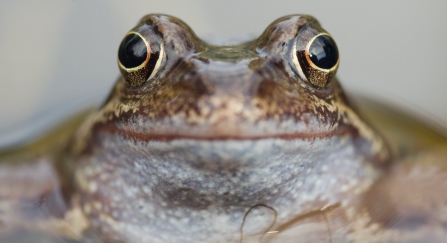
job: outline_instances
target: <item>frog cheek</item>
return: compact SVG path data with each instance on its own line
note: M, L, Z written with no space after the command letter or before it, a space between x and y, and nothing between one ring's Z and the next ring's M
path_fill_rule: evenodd
M305 45L299 44L294 45L294 49L292 53L294 65L295 65L299 76L304 80L310 83L313 87L321 89L326 88L332 83L332 78L334 77L339 65L339 52L336 43L330 35L326 33L319 33L310 39ZM306 48L299 48L304 46Z
M125 36L119 48L118 55L118 64L127 86L131 88L137 88L142 86L149 80L153 78L160 68L161 61L163 57L163 45L155 43L151 45L144 36L137 32L132 31Z

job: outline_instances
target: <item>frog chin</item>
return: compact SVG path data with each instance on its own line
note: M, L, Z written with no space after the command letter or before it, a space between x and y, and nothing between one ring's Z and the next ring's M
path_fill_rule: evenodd
M279 198L283 200L288 197L292 200L303 192L313 194L316 198L319 193L315 187L315 183L327 192L327 187L331 186L334 181L339 182L346 180L355 180L365 175L364 164L368 164L368 160L356 147L355 142L350 137L345 135L317 138L288 138L275 137L254 139L230 138L212 140L180 137L169 140L143 140L129 139L116 134L110 136L107 140L116 142L109 142L102 145L109 151L115 150L121 162L138 169L136 174L141 178L147 178L147 184L159 189L159 196L164 197L167 201L193 207L207 207L212 204L220 205L231 204L238 202L248 205L273 201ZM116 157L111 155L108 159L116 163Z
M376 179L379 173L371 159L371 142L360 135L354 127L346 123L339 123L333 126L326 126L316 118L305 123L283 120L281 124L273 120L258 121L248 120L227 120L212 124L208 122L191 125L178 118L175 123L170 117L159 121L150 120L143 116L133 116L94 125L90 138L90 149L82 155L84 163L78 165L76 173L76 183L80 189L82 205L91 210L88 216L102 222L101 213L93 210L99 199L102 208L107 208L112 219L151 234L171 236L173 231L178 237L196 239L196 235L204 235L203 241L208 240L207 235L227 235L232 242L239 237L246 214L254 207L261 205L275 214L275 225L283 225L312 211L318 211L326 205L349 203L355 194L365 191ZM172 242L176 240L165 239L160 242ZM262 216L258 221L263 222Z
M138 221L155 232L172 231L185 236L202 234L206 231L237 235L247 211L257 205L264 205L276 212L276 223L283 224L297 216L313 210L318 210L321 205L315 203L335 204L348 199L344 196L355 189L368 187L376 177L376 172L367 158L358 151L352 138L346 135L307 139L302 138L284 139L280 138L211 140L183 138L163 141L157 140L140 140L127 137L117 133L101 133L97 139L104 142L96 144L108 153L88 158L88 166L80 167L77 173L77 179L80 186L85 192L82 199L85 203L100 198L103 206L120 213L114 217L117 221L130 223ZM110 171L107 176L95 175L90 171ZM102 192L114 192L112 196ZM93 182L95 191L90 189ZM190 220L183 221L184 217Z

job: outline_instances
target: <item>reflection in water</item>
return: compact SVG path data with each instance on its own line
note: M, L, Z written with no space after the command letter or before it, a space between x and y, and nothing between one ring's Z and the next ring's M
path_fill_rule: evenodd
M447 188L447 181L442 185L435 185L439 180L447 178L447 166L441 170L425 165L420 168L412 167L413 159L409 159L403 167L397 166L392 168L361 198L350 205L343 205L339 203L325 206L318 210L312 211L295 217L288 222L280 225L275 224L277 213L273 208L261 204L253 206L247 211L241 226L241 242L284 243L304 243L308 242L319 243L342 243L351 242L356 243L367 242L382 242L409 243L413 242L436 243L443 243L446 236L447 226L436 222L446 220L445 199L446 197L444 193ZM67 233L55 228L48 230L51 234L23 229L13 229L3 220L0 224L0 242L11 243L51 243L104 242L104 240L94 240L102 232L91 232L89 237L77 241L62 237ZM35 228L45 229L48 225L43 219L51 220L55 216L48 213L52 210L46 209L56 197L52 199L30 200L27 206L21 208L29 220L41 225ZM435 157L431 154L425 154L425 161L430 165ZM424 200L440 203L423 208ZM5 219L8 213L1 210L0 219ZM180 239L175 242L195 242ZM405 188L411 188L412 193L408 194ZM447 156L446 150L441 150L442 155ZM429 193L425 192L428 187L431 191ZM433 213L433 207L439 207ZM2 202L3 209L6 202ZM110 242L123 242L121 241L106 241ZM427 197L417 198L422 195Z

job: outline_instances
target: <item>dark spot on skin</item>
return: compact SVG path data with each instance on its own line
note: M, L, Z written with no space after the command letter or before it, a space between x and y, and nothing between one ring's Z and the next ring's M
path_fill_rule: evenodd
M159 31L159 29L157 25L156 24L153 28L153 31L156 33L163 39L163 32Z
M143 22L147 25L152 25L153 24L153 20L152 19L148 19Z
M398 220L394 225L394 228L398 228L408 230L410 231L415 230L424 225L427 225L428 221L426 217L420 216L422 217L412 217L406 218L402 220ZM390 227L388 224L387 227Z

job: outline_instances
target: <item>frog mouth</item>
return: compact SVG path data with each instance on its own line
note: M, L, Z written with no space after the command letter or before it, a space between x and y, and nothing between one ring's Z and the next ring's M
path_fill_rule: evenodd
M143 113L136 113L129 114L115 118L104 123L102 122L94 123L93 129L100 133L109 133L118 135L124 138L128 138L143 141L168 141L181 139L198 140L251 140L274 139L290 140L297 139L307 140L328 138L336 136L350 136L354 137L360 133L356 127L349 123L342 122L337 120L337 116L330 116L324 119L318 118L314 116L306 116L302 115L298 117L282 119L281 120L270 118L259 119L236 116L235 117L231 111L225 110L221 112L224 115L209 118L205 117L200 117L189 120L182 117L151 117Z
M356 130L349 126L344 126L328 131L303 132L279 133L237 133L229 131L222 132L216 131L212 132L208 131L200 132L200 133L188 131L184 132L180 131L175 133L169 132L148 132L136 131L129 129L121 128L111 125L106 125L95 128L100 132L111 133L127 138L140 141L165 141L182 140L180 139L189 140L220 141L231 140L258 140L269 139L292 140L298 139L305 140L323 139L336 136L349 135L355 135Z

